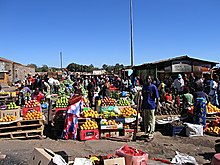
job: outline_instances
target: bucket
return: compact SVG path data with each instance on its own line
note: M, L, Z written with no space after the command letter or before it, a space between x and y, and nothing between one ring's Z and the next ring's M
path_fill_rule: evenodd
M220 163L220 153L218 153L214 155L211 162L211 165L219 165Z

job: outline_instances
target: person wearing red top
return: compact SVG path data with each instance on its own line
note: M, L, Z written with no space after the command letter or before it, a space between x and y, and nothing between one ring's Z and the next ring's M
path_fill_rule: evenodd
M33 100L37 100L38 102L42 102L41 101L44 97L44 96L40 90L38 89L40 88L36 88L36 89L31 95L31 99Z
M170 92L170 88L166 88L165 91L166 92L165 95L165 102L171 104L173 103L172 96L172 94Z

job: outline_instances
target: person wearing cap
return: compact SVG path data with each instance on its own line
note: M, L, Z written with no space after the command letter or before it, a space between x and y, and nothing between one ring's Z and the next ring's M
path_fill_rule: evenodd
M173 84L173 88L177 89L178 93L181 93L183 90L184 85L184 81L181 74L178 74L178 75L177 79L175 79Z

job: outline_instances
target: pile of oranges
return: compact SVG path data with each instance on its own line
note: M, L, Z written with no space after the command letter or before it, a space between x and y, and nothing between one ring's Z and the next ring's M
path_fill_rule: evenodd
M80 126L80 129L83 130L91 130L98 129L98 125L97 122L90 120L88 120Z
M0 118L0 122L9 122L17 120L15 119L17 118L13 115L7 115L1 119Z
M98 118L99 116L98 112L91 109L90 109L86 111L83 111L82 116L82 117L87 118L91 117L92 118Z
M128 125L124 125L124 129L130 129L130 126Z
M43 118L43 116L41 112L35 110L33 111L28 111L24 118L22 119L27 120L38 120Z
M102 121L102 124L105 125L118 125L118 123L114 120L109 120L107 121Z
M207 109L206 110L208 114L216 113L220 113L220 109L217 107L213 105L209 102L207 106Z
M137 115L137 111L133 108L129 107L125 107L121 109L120 110L120 115L123 117L132 117Z

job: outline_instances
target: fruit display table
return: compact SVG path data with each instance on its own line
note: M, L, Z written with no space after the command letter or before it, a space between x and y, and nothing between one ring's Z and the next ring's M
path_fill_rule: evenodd
M4 110L0 110L0 118L2 118L8 115L13 116L17 117L15 118L20 118L20 108L16 109L12 109L8 110L9 109Z

